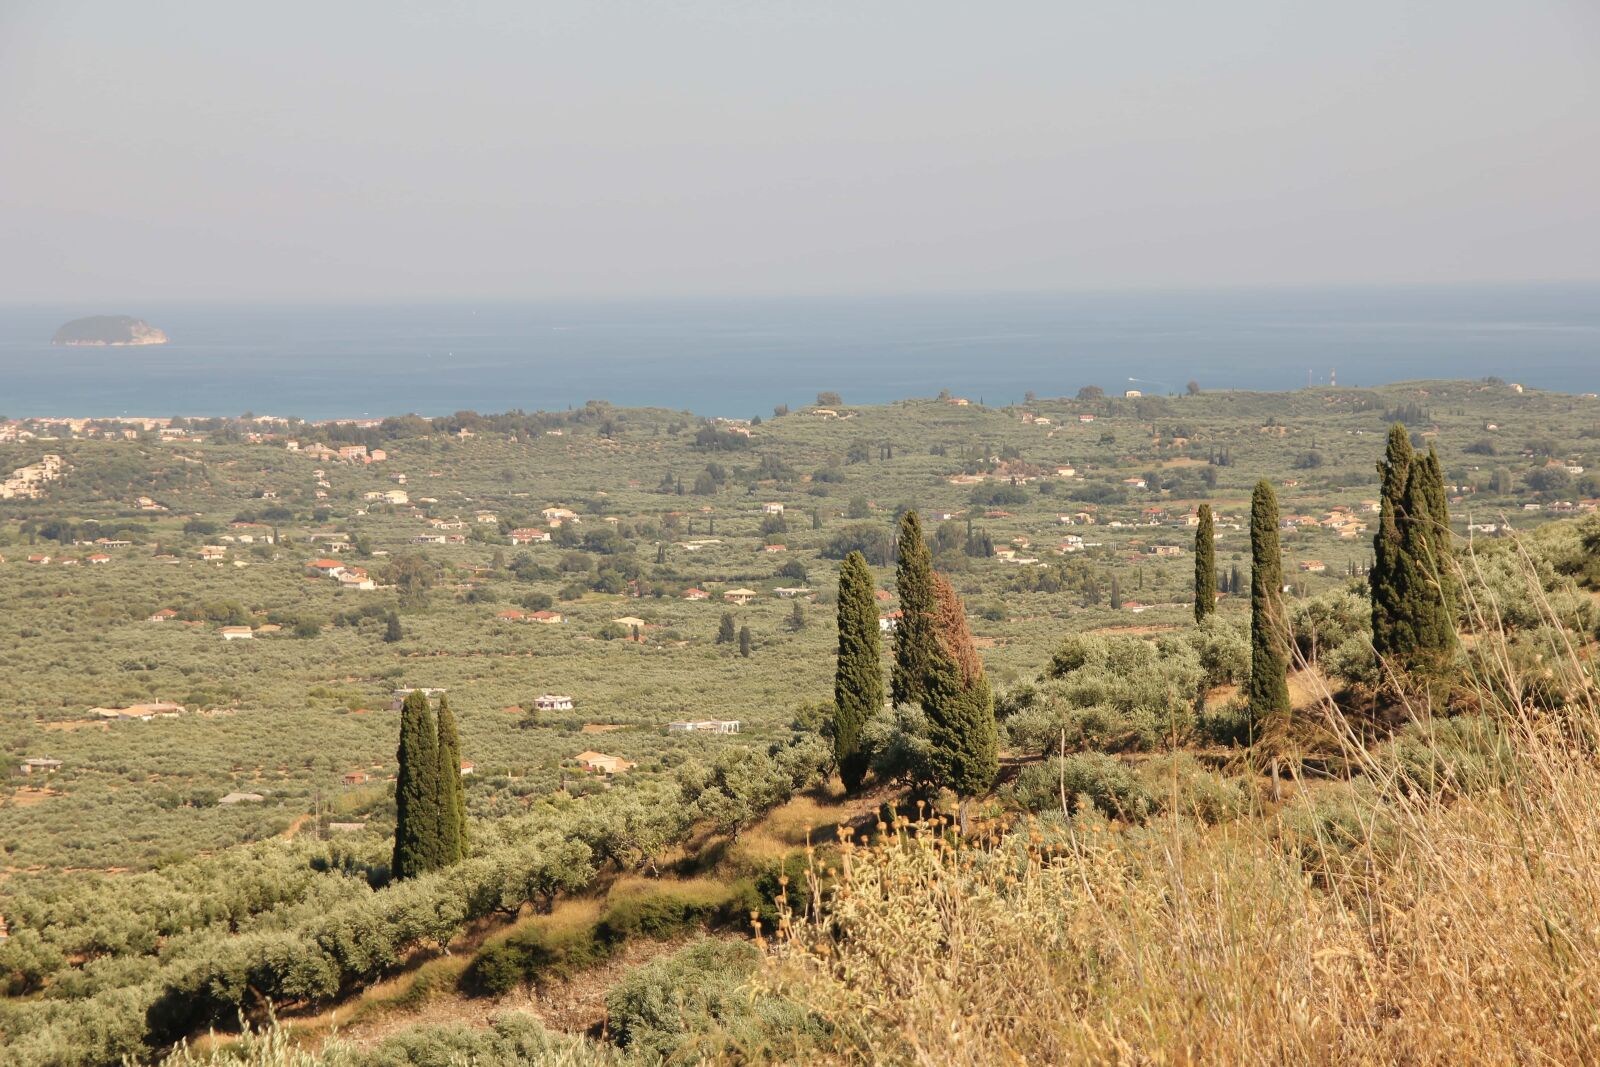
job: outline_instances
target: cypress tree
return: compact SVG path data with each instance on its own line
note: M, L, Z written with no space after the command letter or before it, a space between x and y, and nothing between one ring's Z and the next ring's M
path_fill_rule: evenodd
M739 653L741 657L747 658L751 655L752 647L752 636L748 625L740 627L738 634L738 639Z
M1446 610L1452 621L1451 626L1453 634L1454 605L1456 600L1455 575L1452 566L1453 550L1447 496L1441 462L1431 442L1425 463L1428 510L1433 548L1433 555L1430 570Z
M1400 631L1406 627L1406 603L1408 595L1405 585L1406 562L1401 529L1407 484L1414 456L1408 432L1402 423L1391 425L1384 458L1376 465L1380 478L1380 519L1374 538L1374 562L1369 575L1374 649L1381 657L1395 654L1412 644Z
M1120 610L1122 606L1122 600L1119 582L1116 575L1112 574L1110 578L1109 589L1109 607L1113 610Z
M391 610L387 615L384 641L388 643L397 643L403 639L403 629L397 613Z
M857 550L847 556L840 568L838 604L838 645L833 726L834 755L847 792L856 792L867 774L867 760L861 749L861 732L867 721L882 710L884 695L879 631L873 579L864 556Z
M437 737L432 723L426 696L419 690L412 690L402 705L396 793L397 815L395 843L391 868L395 878L409 878L436 868L438 864L440 814L439 809Z
M464 786L460 771L460 744L456 721L450 707L447 694L440 694L437 710L437 753L440 790L440 846L441 864L447 866L459 861L465 853L466 821Z
M1282 602L1282 570L1278 532L1279 516L1276 496L1270 484L1264 480L1257 483L1252 496L1251 517L1251 671L1248 690L1248 704L1252 723L1258 726L1271 718L1288 714L1290 707L1287 680L1288 658L1287 625Z
M733 614L725 612L721 618L715 644L726 644L734 641L736 634Z
M994 715L992 690L969 630L962 601L941 573L931 575L936 613L934 620L935 642L922 706L928 722L927 776L932 785L950 789L960 798L962 830L966 831L968 800L989 790L998 774L998 731Z
M1437 517L1445 506L1442 476L1435 453L1412 464L1406 488L1400 526L1402 555L1399 586L1404 592L1402 618L1393 629L1396 645L1389 651L1407 671L1438 677L1447 663L1455 638L1449 571L1448 516L1441 525Z
M1210 504L1201 504L1199 508L1194 551L1194 610L1196 622L1200 622L1215 612L1217 590L1214 549L1214 522Z
M902 614L895 632L894 649L895 656L891 674L891 696L896 705L920 703L925 695L937 639L932 626L935 608L931 554L925 542L919 515L915 510L909 510L900 519L897 548L896 587Z

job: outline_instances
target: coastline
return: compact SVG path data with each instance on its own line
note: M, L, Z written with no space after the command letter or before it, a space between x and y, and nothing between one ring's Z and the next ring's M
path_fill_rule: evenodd
M0 414L0 427L33 424L77 429L94 424L137 427L152 430L170 427L175 420L194 421L222 420L247 422L262 426L284 425L377 427L388 419L407 418L438 419L461 413L400 411L382 415L363 414L305 418L295 414L275 415L208 413L160 416L125 414L110 415ZM1338 396L1358 393L1403 390L1427 392L1458 388L1503 391L1508 399L1558 398L1577 402L1600 401L1600 392L1537 388L1513 382L1487 382L1477 379L1433 378L1396 380L1368 386L1336 386L1320 385L1276 390L1220 388L1202 390L1202 397ZM1096 399L1081 399L1069 394L1054 396L1040 394L1031 401L1006 400L988 404L963 399L961 409L1001 411L1021 407L1066 407L1092 409L1100 405L1128 403L1135 399L1180 404L1194 399L1179 393L1145 393L1137 397L1108 394ZM619 411L660 411L720 423L749 423L748 419L668 407L660 404L621 404L598 398L593 401ZM938 402L939 396L921 395L843 404L843 410ZM494 417L524 408L472 409L475 415ZM527 415L556 414L558 409L526 409ZM793 406L796 413L812 405L804 403Z
M52 345L58 347L122 347L157 346L169 344L169 340L164 336L159 339L140 338L123 341L106 341L84 340L51 341Z

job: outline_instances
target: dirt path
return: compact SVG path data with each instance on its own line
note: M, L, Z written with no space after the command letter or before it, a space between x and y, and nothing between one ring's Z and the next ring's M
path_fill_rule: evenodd
M294 1030L299 1041L315 1045L336 1034L342 1040L369 1046L412 1026L457 1025L486 1029L495 1014L509 1009L532 1013L552 1030L585 1034L605 1022L605 995L634 968L681 948L685 939L657 941L642 937L628 940L613 957L566 980L522 988L498 997L468 996L456 991L459 980L481 948L536 925L551 931L590 925L600 917L608 898L650 887L689 886L706 880L707 874L674 875L664 868L659 879L633 873L601 878L587 894L561 900L549 914L538 914L528 907L515 917L498 916L479 921L452 942L447 953L419 951L401 971L326 1010L300 1015L285 1012L279 1017ZM828 844L836 840L839 825L870 823L878 807L893 791L878 790L847 799L841 792L821 790L795 796L733 842L711 851L736 867L781 857L809 841ZM312 819L303 814L283 834L290 838ZM743 935L727 932L707 936L734 939Z
M663 941L637 939L627 942L615 956L568 979L520 989L498 997L470 997L451 990L442 990L392 1006L369 1004L365 1010L331 1013L355 1020L342 1026L331 1018L324 1038L337 1034L339 1040L363 1047L375 1045L396 1034L418 1026L464 1026L475 1029L487 1029L496 1015L509 1010L534 1015L547 1029L573 1034L589 1033L602 1027L606 1020L606 997L631 971L653 960L675 952L687 942L682 939Z
M295 817L279 836L287 840L292 839L314 818L310 813Z

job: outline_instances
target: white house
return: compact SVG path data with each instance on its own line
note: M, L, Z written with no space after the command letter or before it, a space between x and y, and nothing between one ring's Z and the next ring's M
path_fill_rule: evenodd
M421 692L426 698L430 699L447 693L447 689L440 687L407 687L393 690L392 689L390 710L399 711L403 706L405 700L412 692Z
M172 702L161 701L147 704L136 704L120 708L112 708L100 707L89 709L89 713L103 719L129 720L134 719L149 721L155 718L176 718L184 712L184 706Z
M740 730L740 720L692 720L690 721L676 721L668 724L668 730L675 732L709 732L723 734L737 734Z

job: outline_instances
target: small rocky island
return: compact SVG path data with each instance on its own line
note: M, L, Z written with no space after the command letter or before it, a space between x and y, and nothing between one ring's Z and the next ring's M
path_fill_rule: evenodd
M168 337L161 329L151 326L143 320L129 316L92 316L71 321L59 328L52 339L52 344L71 346L126 346L166 344Z

